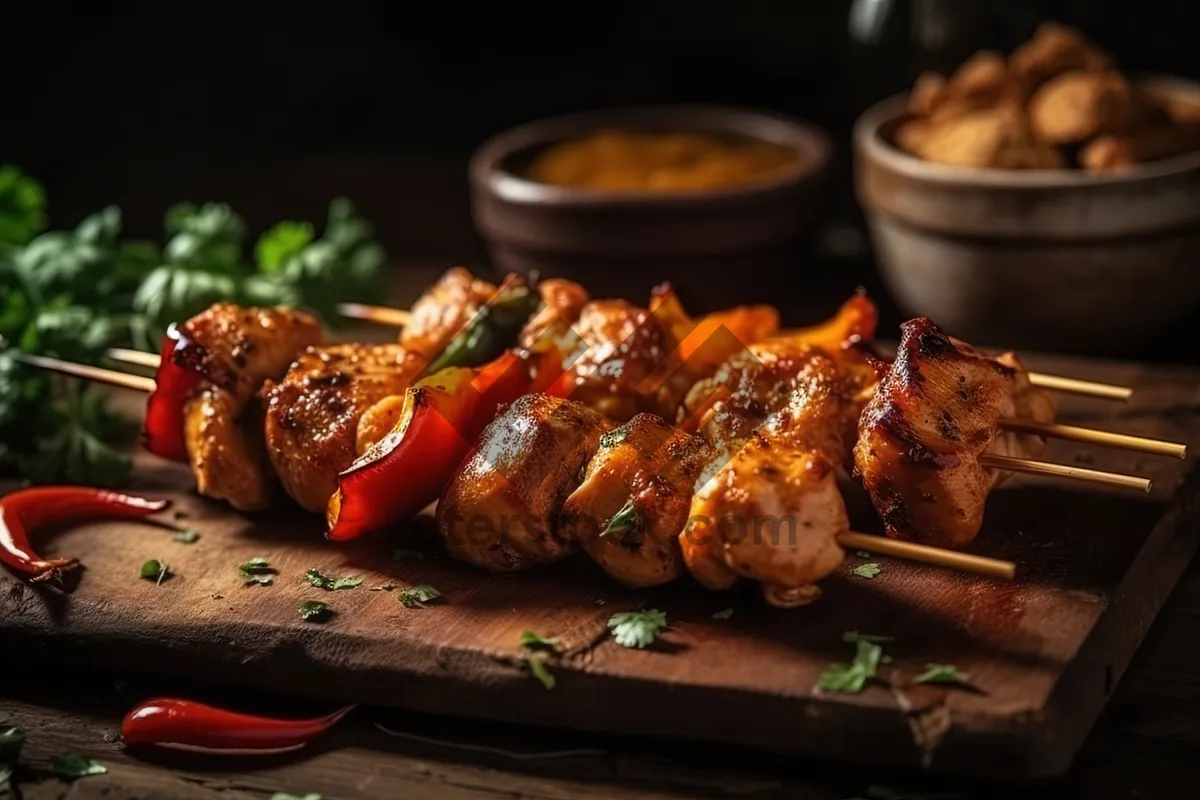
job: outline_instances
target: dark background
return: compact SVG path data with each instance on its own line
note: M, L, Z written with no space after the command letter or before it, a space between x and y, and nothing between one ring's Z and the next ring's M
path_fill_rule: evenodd
M330 197L346 193L377 223L391 255L403 261L483 263L468 215L465 166L471 150L491 133L532 118L602 106L695 101L757 106L812 120L831 131L840 151L825 222L808 262L797 266L799 278L842 286L859 282L878 291L850 186L847 147L850 125L867 104L904 88L922 68L950 68L980 46L1012 49L1045 17L1074 23L1113 52L1124 67L1200 77L1194 7L1179 1L900 0L864 5L889 10L879 28L851 33L849 0L650 0L611 4L318 2L76 3L46 0L25 11L28 21L8 26L8 103L0 127L0 160L19 164L47 185L53 225L66 226L109 202L122 206L130 234L159 236L165 207L181 200L230 202L259 230L282 218L321 219Z

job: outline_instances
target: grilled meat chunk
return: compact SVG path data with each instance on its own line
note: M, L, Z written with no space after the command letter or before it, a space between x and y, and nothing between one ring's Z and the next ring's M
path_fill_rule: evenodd
M424 364L424 358L398 345L339 345L307 348L279 383L268 382L263 390L266 401L266 442L270 460L289 495L305 509L322 513L337 486L337 475L352 464L360 447L373 443L358 436L360 419L376 404L391 396L402 394ZM383 434L388 429L377 426Z
M527 395L514 402L487 427L442 494L437 513L439 530L451 556L493 572L517 571L557 561L570 553L571 543L557 535L556 528L563 503L579 483L583 469L596 452L602 435L611 428L611 423L595 410L576 402L545 395Z
M265 510L274 498L276 480L265 451L262 405L256 394L265 381L281 378L298 352L321 341L322 333L319 322L309 314L280 308L244 308L222 302L189 319L179 330L190 346L181 350L190 361L186 366L203 374L206 379L184 408L185 446L200 495L227 502L241 511Z
M530 348L547 334L560 339L566 332L568 328L577 322L583 309L590 300L587 290L579 284L569 280L557 278L550 278L538 282L537 289L544 304L530 319L521 333L519 341L521 347Z
M182 337L198 347L186 348L190 361L186 367L204 375L208 382L228 392L238 408L257 393L265 381L279 379L302 350L323 340L319 321L306 313L280 308L244 308L228 303L218 303L190 319L179 328Z
M706 428L710 435L731 437L714 441L722 454L701 474L690 510L690 527L679 536L685 562L692 575L711 589L727 588L740 576L760 581L767 602L783 608L809 603L820 594L813 584L839 567L844 556L836 537L849 529L845 507L836 482L837 467L848 462L857 420L874 381L874 369L854 349L833 354L813 346L789 344L796 350L779 345L758 352L771 355L765 366L714 407L714 421ZM753 421L755 413L763 413L757 426L746 436L744 427Z
M981 527L986 497L1008 474L981 467L979 457L985 453L1035 459L1045 445L1037 436L999 432L998 423L1002 418L1017 417L1039 422L1053 422L1055 411L1049 395L1032 387L1018 359L1010 353L991 359L963 343L947 336L927 318L920 318L904 323L898 356L883 377L860 421L854 464L890 536L946 547L960 547L972 541Z
M587 465L583 481L567 499L561 515L560 535L577 542L603 570L622 583L636 588L663 584L683 575L684 569L677 536L686 528L694 484L705 464L714 457L706 440L680 431L652 414L640 414L600 438L600 449Z
M184 410L185 435L189 458L199 495L227 502L236 509L250 512L265 510L271 505L277 493L277 483L266 452L263 430L264 420L261 403L254 399L240 408L233 394L209 384L189 400Z
M572 398L594 408L613 420L625 422L641 411L672 417L680 399L648 387L647 381L672 350L673 342L651 312L623 300L600 300L590 302L584 307L574 328L575 347L567 349L566 359L576 383Z
M474 317L498 291L498 287L490 282L477 278L462 266L450 269L423 293L411 307L409 321L401 333L400 344L407 350L420 353L428 359L436 357L457 333L471 321Z

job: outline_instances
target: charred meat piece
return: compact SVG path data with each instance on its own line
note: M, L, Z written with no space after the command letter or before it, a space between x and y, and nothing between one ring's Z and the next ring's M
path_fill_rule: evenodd
M980 466L979 457L986 453L1030 458L1039 455L1045 444L1039 437L998 432L999 419L1013 417L1052 423L1055 411L1049 395L1032 387L1019 361L1011 353L992 359L947 336L928 319L920 318L904 323L899 352L860 419L854 464L890 536L946 547L961 547L974 539L981 526L987 494L1008 475Z
M684 574L678 536L686 527L694 484L705 464L714 457L706 440L680 431L652 414L640 414L600 438L598 451L588 464L582 482L567 499L561 515L560 535L577 542L606 573L627 586L646 587L664 584Z
M279 383L268 382L263 390L266 401L266 436L268 456L287 493L306 510L322 512L337 487L337 475L353 463L360 445L373 443L359 441L358 430L361 418L371 407L393 395L401 395L425 363L423 358L399 345L340 345L307 348Z
M254 396L265 381L281 378L299 352L323 340L319 321L306 313L280 308L243 308L229 303L219 303L191 318L179 328L181 336L196 347L186 348L190 362L184 366L205 376L207 382L228 392L238 407Z
M555 533L563 503L578 486L585 467L599 447L601 436L611 429L611 423L598 412L578 402L535 393L518 399L489 424L444 491L437 508L438 528L451 556L495 573L527 569L559 560L571 552L571 543Z
M615 421L627 421L641 411L671 417L682 398L647 388L648 380L673 349L673 341L651 312L623 300L601 300L587 303L572 331L576 334L574 346L567 352L566 360L577 383L571 398L590 406Z
M498 291L498 287L490 282L477 278L462 266L450 269L423 293L410 309L410 317L400 336L400 344L407 350L420 353L430 360L438 355L456 334L463 329Z
M276 480L265 451L262 406L257 394L264 382L282 377L297 353L321 341L322 333L318 320L307 314L280 308L243 308L225 303L215 305L185 322L179 330L190 346L181 351L192 361L187 366L205 375L205 380L184 408L184 438L190 464L200 495L227 502L241 511L265 510L274 498Z
M767 602L783 608L809 603L820 594L813 584L836 569L844 557L836 538L850 528L836 480L837 468L848 461L858 417L875 381L875 371L855 349L832 354L810 346L775 363L776 371L784 365L794 370L783 402L742 442L716 442L725 452L702 473L690 510L691 526L679 537L689 571L708 588L726 588L740 576L760 581ZM777 388L750 383L730 397L745 409L753 408L747 399L765 388L770 399L783 393Z

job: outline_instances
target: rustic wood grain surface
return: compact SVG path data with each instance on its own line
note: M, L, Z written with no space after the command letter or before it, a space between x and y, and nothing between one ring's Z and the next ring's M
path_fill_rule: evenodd
M338 549L323 543L318 520L289 512L247 519L186 493L187 473L146 458L140 463L138 483L149 494L174 496L185 518L169 521L201 532L197 544L180 544L161 528L122 524L79 526L54 532L42 545L45 552L80 554L89 568L71 595L37 593L7 576L0 600L0 641L27 660L79 663L125 675L160 676L523 723L672 738L695 737L762 749L1001 776L1054 774L1066 766L1196 545L1195 492L1185 481L1191 463L1054 443L1050 458L1152 477L1157 487L1150 498L1026 480L995 495L977 551L1018 561L1022 578L1010 585L889 561L871 582L851 575L855 557L817 605L792 613L765 609L751 591L714 596L687 585L634 594L606 582L584 563L518 577L488 577L444 557L422 523ZM1133 384L1139 391L1131 406L1079 400L1065 403L1069 417L1094 425L1177 440L1196 438L1200 379L1189 371L1042 359L1038 368ZM890 635L889 686L873 686L861 695L814 696L815 677L831 662L849 656L840 634L847 629ZM604 634L610 613L644 604L666 609L673 626L660 644L644 652L620 648ZM524 628L560 638L566 651L554 664L559 686L550 693L528 675L518 637ZM952 662L970 673L980 692L903 685L928 661ZM383 584L432 583L444 597L427 609L405 609L390 592L369 590ZM275 586L242 586L235 566L253 556L267 556L280 573ZM361 588L327 594L308 585L302 574L309 568L367 579ZM326 625L304 623L295 610L302 598L330 601L337 615ZM175 576L160 585L136 578L137 568L150 557L168 562ZM425 553L421 561L393 562L389 552L399 542ZM723 608L735 609L729 621L710 619Z

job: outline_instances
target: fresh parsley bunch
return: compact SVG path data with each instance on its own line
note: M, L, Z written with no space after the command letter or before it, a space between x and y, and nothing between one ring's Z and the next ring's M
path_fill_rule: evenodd
M247 223L225 203L179 204L166 212L164 244L121 240L121 210L112 206L88 217L72 231L46 232L45 197L40 185L13 167L0 167L0 472L13 472L33 480L114 485L126 481L131 461L124 450L135 427L108 411L102 390L19 364L15 351L95 364L110 345L129 345L156 353L166 327L223 300L248 305L287 305L316 311L328 324L338 324L337 304L379 296L385 252L375 240L372 226L343 197L333 201L320 237L309 222L280 222L249 246Z

